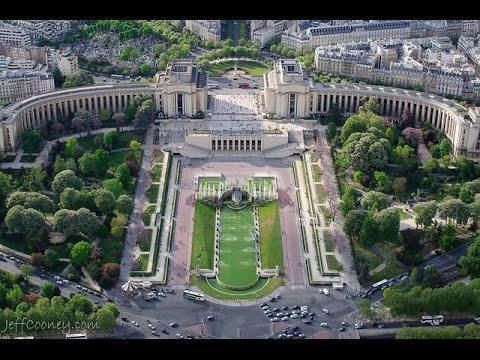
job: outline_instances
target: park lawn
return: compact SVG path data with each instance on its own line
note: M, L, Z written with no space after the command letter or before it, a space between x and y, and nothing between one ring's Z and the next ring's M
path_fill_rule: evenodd
M259 222L260 234L261 250L262 268L267 269L274 269L277 264L282 272L284 267L283 260L283 254L281 230L279 211L279 205L278 201L276 201L259 207Z
M319 159L318 157L318 153L317 150L313 149L311 152L311 154L310 158L312 163L312 168L313 166L313 164L317 163ZM313 168L312 169L313 171Z
M354 249L356 256L362 256L367 261L369 265L369 269L372 270L379 266L383 261L383 258L382 258L369 249L362 246L357 242L353 242L354 248Z
M323 232L324 238L325 248L327 252L333 252L334 250L334 245L331 238L332 236L330 231L328 230L324 230L324 234Z
M133 150L122 150L124 151L112 152L110 154L111 163L110 166L113 167L117 167L123 163L124 163L124 159L127 154L132 152L133 154Z
M202 269L209 269L213 270L215 225L215 208L197 201L195 204L193 239L191 261L191 268L196 269L198 267Z
M146 227L151 225L151 215L155 212L156 206L157 205L148 205L146 209L144 211L142 215L142 219Z
M159 182L161 178L162 170L162 165L160 164L155 164L152 168L150 172L150 174L152 178L152 182Z
M327 262L327 266L329 270L341 271L343 268L334 255L326 255Z
M136 140L142 144L144 141L145 136L145 132L143 131L127 131L123 132L119 132L119 135L112 149L128 148L132 140Z
M190 285L198 286L202 292L217 299L224 300L245 300L262 298L272 293L277 288L285 284L283 277L272 277L268 279L268 283L265 284L266 279L261 278L254 287L244 290L237 291L235 290L223 288L217 283L214 289L207 281L216 282L215 279L206 280L205 278L200 278L194 275L190 276Z
M258 77L263 76L263 74L269 71L269 67L261 63L254 61L249 61L245 60L239 61L233 61L229 60L214 64L212 63L208 64L205 70L211 76L220 76L224 74L228 70L234 68L236 63L238 69L242 69L249 74L254 77Z
M312 174L314 182L320 182L322 177L323 173L318 164L312 164L311 167Z
M150 203L156 203L158 198L159 189L159 185L152 184L147 190L146 193L146 195Z
M332 215L330 210L325 206L323 205L318 205L319 209L323 214L325 221L325 225L328 227L332 219Z
M123 245L122 241L115 240L109 236L108 238L100 240L98 244L102 252L103 256L103 263L115 263L119 264L121 260L122 251L123 249Z
M396 261L387 261L387 263L385 269L374 274L370 277L371 282L376 282L380 281L384 279L388 279L399 274L403 272L404 270L398 266L395 262ZM369 269L372 270L373 268Z
M326 196L325 191L322 185L320 184L315 184L316 193L317 195L317 199L319 203L324 203L326 199Z
M140 254L140 256L137 263L136 263L132 269L132 270L137 271L146 271L148 266L149 254Z
M253 218L253 211L251 205L239 210L233 210L225 206L221 210L220 214L221 222L220 237L219 272L217 278L220 283L229 288L236 289L249 288L258 282L258 276L256 272L256 257Z

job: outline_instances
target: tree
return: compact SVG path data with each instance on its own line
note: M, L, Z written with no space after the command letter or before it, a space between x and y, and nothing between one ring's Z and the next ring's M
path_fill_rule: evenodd
M401 167L405 171L413 167L417 164L417 160L414 156L414 149L410 146L405 144L404 146L399 145L395 147L392 151L392 156L394 163Z
M444 139L439 143L439 147L440 151L442 157L445 156L449 155L451 151L451 144L449 140L448 139Z
M59 262L59 256L57 252L53 249L48 249L46 250L45 251L43 261L46 267L51 269L57 266Z
M346 215L344 225L344 229L345 233L350 239L354 240L358 239L358 237L361 231L365 217L366 217L367 213L366 211L358 210L352 210Z
M24 129L26 130L22 133L21 140L21 146L23 150L27 153L38 153L43 142L43 139L38 132L38 131L31 129Z
M93 311L93 305L91 301L82 294L76 294L71 298L70 298L68 302L66 307L73 312L77 312L78 311L84 314L91 314Z
M64 170L57 174L52 182L52 189L56 194L60 195L64 189L68 187L73 188L79 190L83 188L83 181L75 175L74 171L68 170Z
M125 215L121 214L120 214L111 219L111 231L110 231L112 236L117 239L121 239L123 237L124 231L124 227L126 226L128 221Z
M83 174L87 175L88 176L94 176L97 172L97 166L94 155L91 153L86 152L88 153L85 153L78 159L79 167Z
M55 230L61 232L67 237L77 234L79 231L78 220L76 211L64 209L61 209L55 213L53 222Z
M155 113L155 105L152 99L148 99L143 102L136 112L133 124L134 127L140 129L146 129L151 122L153 121Z
M95 199L94 197L95 204L99 210L102 214L107 214L113 210L115 206L115 197L113 193L105 189L99 189L95 191Z
M11 175L8 175L0 171L0 199L4 199L8 193L14 189L13 180Z
M93 85L94 81L93 76L83 71L79 72L78 72L70 74L65 77L65 80L62 86L64 88L69 88L82 86L89 85Z
M77 221L80 231L84 234L88 236L94 236L97 232L100 226L100 221L94 212L93 212L88 209L84 208L80 208L77 212Z
M55 203L47 196L40 193L34 192L23 192L17 191L10 194L6 201L6 207L11 208L16 205L20 205L26 208L31 208L35 209L44 213L53 213L55 207Z
M13 289L10 289L6 295L6 299L8 303L10 308L13 309L17 307L22 301L23 300L24 294L22 290L18 284L14 284L12 288Z
M329 122L327 126L326 133L327 139L330 141L332 141L336 135L337 130L336 129L336 124L333 122Z
M376 220L377 218L379 232L384 240L388 242L396 242L398 238L398 234L400 227L400 219L399 210L395 208L389 208L383 210L376 214Z
M103 138L103 144L107 150L112 150L113 144L113 137L112 132L107 132L109 133L104 133Z
M68 137L65 142L65 144L64 153L66 158L74 157L76 155L78 147L78 143L77 139L72 137Z
M44 255L41 253L32 253L31 256L30 260L30 264L36 267L41 267L43 264L44 266Z
M378 228L372 212L368 212L364 219L363 223L358 240L363 246L370 247L377 241Z
M125 194L118 196L116 203L116 209L121 213L125 215L129 215L133 210L134 206L133 199L129 196Z
M26 172L23 181L23 187L27 190L34 191L38 191L44 188L44 182L47 176L46 171L40 166L33 166L30 170Z
M124 163L117 167L117 179L120 181L123 186L123 188L128 189L130 186L132 181L132 177L130 173L129 167Z
M105 174L107 169L109 168L111 161L111 159L109 153L103 149L97 149L94 153L95 165L97 169L97 173L101 174L101 175Z
M98 324L98 328L103 331L109 332L113 330L116 324L116 318L112 311L108 310L110 309L100 308L96 313L96 323Z
M65 160L61 157L62 156L57 155L54 162L53 166L53 170L54 174L57 174L62 171L67 169Z
M33 266L27 263L22 265L21 265L20 269L21 271L24 275L26 280L28 281L29 278L32 274L34 270Z
M123 192L124 191L122 183L118 179L112 178L113 179L108 179L103 181L103 188L109 191L114 194L115 198L116 197L120 196ZM128 172L128 167L127 170Z
M48 281L44 283L41 288L41 293L43 297L50 299L54 297L55 296L59 296L60 294L60 289L53 283L49 281Z
M467 273L473 277L480 277L480 234L474 240L467 250L466 254L460 258L458 262L459 266L463 268Z
M343 215L346 216L350 211L354 210L356 206L357 196L358 196L357 192L354 188L350 186L346 186L344 193L342 196L341 201L340 207Z
M366 209L368 210L372 210L379 211L386 208L388 205L388 196L385 194L380 192L374 191L370 191L366 194L365 194L361 201L361 206Z
M461 180L465 180L473 178L475 175L475 168L474 163L473 161L468 159L464 156L458 156L456 159L455 164L458 169L458 178Z
M326 118L327 123L333 123L337 125L342 125L343 121L343 115L338 104L334 103L332 104L331 104L330 108L327 113Z
M376 115L379 115L381 110L380 105L377 98L373 97L369 97L368 99L361 99L363 100L363 104L359 107L359 112L363 112L372 113Z
M371 112L365 111L351 116L346 120L341 133L341 139L344 143L348 139L350 135L356 132L362 133L366 132L368 128L374 127L378 129L383 132L387 131L386 130L386 125L381 117Z
M415 220L417 226L420 225L426 228L430 227L437 212L437 202L433 200L422 204L418 204L413 207L413 209L416 213Z
M80 241L73 246L70 253L70 257L73 264L76 265L81 266L86 264L90 257L90 255L93 249L93 245L91 243L84 241Z
M360 314L366 318L372 318L376 312L372 309L370 301L367 299L359 299L357 303L360 311Z
M5 217L5 222L10 231L25 234L32 230L37 230L45 226L45 220L43 216L39 211L32 208L25 208L20 205L15 205L8 211Z
M103 122L110 120L111 116L109 111L106 109L102 109L104 110L101 110L99 115L99 119Z
M407 179L404 177L398 177L393 180L392 189L395 195L399 198L401 198L405 192L406 188Z
M392 126L387 129L385 133L385 137L390 143L392 147L396 145L398 140L399 135L398 132L397 128L394 126Z
M440 218L445 219L452 219L458 223L463 224L467 222L470 214L469 207L459 199L447 199L438 205L439 214Z
M376 188L379 192L388 192L390 187L390 180L388 176L385 172L378 171L374 171L374 178L377 185Z

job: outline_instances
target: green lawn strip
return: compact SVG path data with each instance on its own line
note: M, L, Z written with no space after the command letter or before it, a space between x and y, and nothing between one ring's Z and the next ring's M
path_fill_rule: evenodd
M146 271L148 266L148 262L150 254L140 254L137 265L136 265L134 270L139 271Z
M308 278L310 285L312 282L312 272L311 268L310 259L308 258L305 259L305 264L307 271Z
M339 271L343 270L343 268L334 255L326 255L328 269L331 270Z
M281 230L279 211L279 205L278 200L269 204L259 207L259 218L260 236L261 250L262 268L267 269L273 269L277 264L281 271L283 271L283 254Z
M330 231L328 230L324 230L324 240L325 248L327 252L333 252L334 250L334 245L331 238L332 236Z
M194 217L194 222L193 239L191 261L191 268L196 270L197 267L204 269L213 269L214 249L215 219L215 208L197 201L195 204Z
M226 206L221 209L220 216L221 220L220 239L219 270L218 281L226 286L237 287L244 287L255 284L258 280L258 276L256 272L256 260L253 218L253 210L250 205L240 210L233 210Z
M323 213L325 221L325 225L328 227L332 219L332 215L330 211L327 207L323 205L319 205L319 208L322 213Z
M320 182L322 177L323 173L318 164L312 164L311 166L312 174L314 182Z
M277 287L284 285L284 279L281 277L271 277L265 285L266 280L262 277L254 287L242 291L238 291L223 288L217 283L215 289L210 285L205 278L200 278L194 275L190 276L190 284L194 286L198 286L202 292L217 299L224 300L245 300L262 298L272 293ZM216 282L216 279L211 279L210 282Z
M165 153L161 152L159 153L158 153L154 159L153 163L157 163L162 164L163 162L164 154Z
M369 279L373 282L377 282L381 280L390 278L403 272L404 270L397 265L394 261L387 261L386 268L374 274Z
M311 155L311 162L313 163L317 163L319 159L318 156L318 152L316 150L312 150Z
M153 184L147 189L146 194L146 195L150 203L156 203L158 198L159 189L159 185L157 184ZM162 201L164 200L166 199L162 199Z
M144 240L139 242L138 244L141 251L150 251L150 249L152 238L152 229L145 229L147 230L147 234ZM156 233L156 228L155 231Z
M161 178L162 170L162 165L160 164L155 164L152 168L150 172L151 178L152 178L152 182L159 182Z
M146 227L151 225L151 215L155 212L156 206L157 205L148 205L146 209L144 211L142 215L142 219Z
M316 193L317 195L317 199L319 203L324 203L326 199L326 196L325 191L322 185L320 184L315 184Z
M302 225L304 224L300 224L301 227L302 241L303 248L305 253L307 253L309 252L308 248L307 237L305 229L306 228Z

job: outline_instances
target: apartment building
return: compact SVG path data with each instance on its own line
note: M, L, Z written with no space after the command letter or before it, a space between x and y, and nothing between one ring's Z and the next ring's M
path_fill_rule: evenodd
M27 47L31 45L31 39L28 33L20 27L11 25L4 22L0 22L0 44L5 45L19 47Z
M185 23L186 28L190 30L192 33L196 34L204 40L211 41L221 41L221 20L186 20Z
M15 70L17 71L0 71L0 103L10 103L34 95L49 92L54 90L54 82L53 77L50 73L29 71Z

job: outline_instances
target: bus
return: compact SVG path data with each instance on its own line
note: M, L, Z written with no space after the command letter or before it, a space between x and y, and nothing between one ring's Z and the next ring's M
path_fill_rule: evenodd
M387 284L388 282L387 278L382 280L376 283L372 284L372 288L374 289L381 288L382 286Z
M123 79L125 78L124 75L115 74L111 74L111 78L116 79Z
M427 316L422 316L421 321L422 324L430 324L433 326L437 326L441 324L439 323L442 323L444 319L443 315L433 315L435 316L425 315Z
M238 86L238 88L241 88L246 89L250 87L248 83L239 83Z
M187 289L183 291L183 294L185 298L194 300L199 301L205 301L204 294L196 292Z
M219 85L215 83L208 83L207 86L208 89L219 89Z
M71 334L67 333L66 335L66 339L87 339L87 335L84 333L77 333Z

